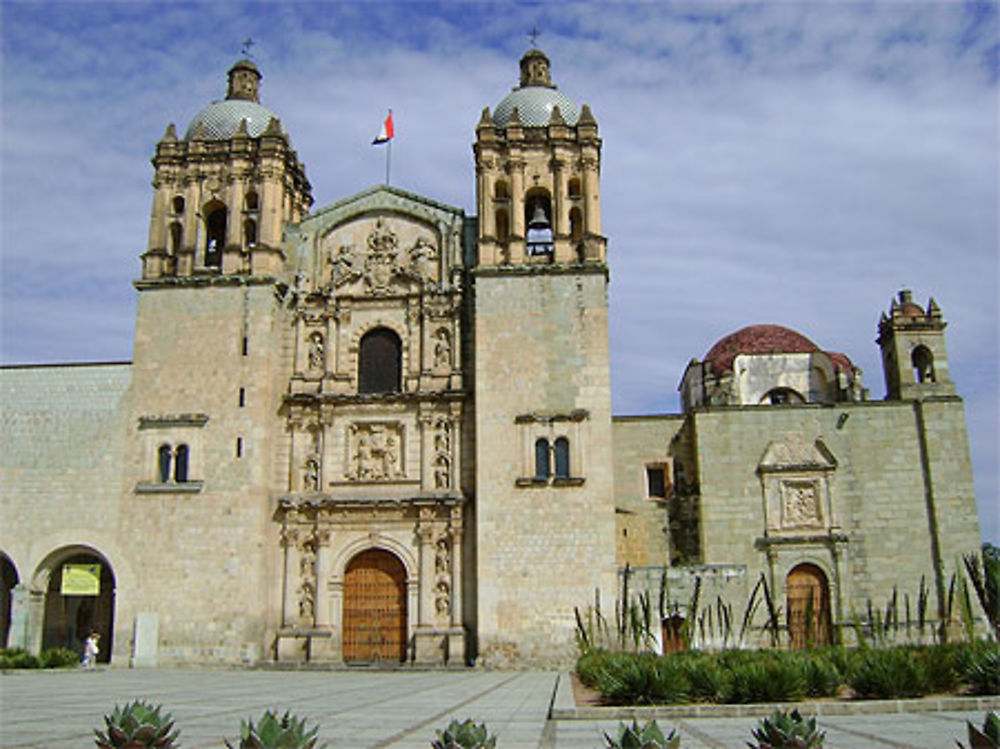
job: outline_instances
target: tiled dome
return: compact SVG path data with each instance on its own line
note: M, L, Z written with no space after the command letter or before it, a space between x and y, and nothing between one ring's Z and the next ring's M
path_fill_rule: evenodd
M515 89L502 100L496 107L493 114L493 123L501 127L508 125L513 109L517 108L522 124L529 126L544 126L549 124L553 108L557 106L564 121L570 125L576 125L580 115L580 109L568 96L553 88L538 86L531 86Z
M710 364L713 371L717 374L732 370L734 358L741 354L808 353L819 351L818 346L806 337L790 329L777 325L755 325L746 327L719 340L704 357L704 361Z
M267 128L272 118L277 117L272 111L255 102L242 99L227 99L214 102L205 107L193 118L185 134L185 140L192 140L198 131L200 125L204 125L204 137L209 140L225 140L231 138L237 131L242 120L247 120L248 135L253 138L260 137Z

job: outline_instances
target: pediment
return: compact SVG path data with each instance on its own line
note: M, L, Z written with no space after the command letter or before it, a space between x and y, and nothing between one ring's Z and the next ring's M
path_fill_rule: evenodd
M801 433L788 433L781 439L771 441L767 446L757 468L758 472L795 471L830 471L835 469L837 465L836 459L822 440L818 438L810 443Z

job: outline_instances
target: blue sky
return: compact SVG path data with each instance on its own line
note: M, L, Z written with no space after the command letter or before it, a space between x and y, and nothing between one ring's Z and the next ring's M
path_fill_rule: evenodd
M153 147L171 121L182 131L199 108L224 95L225 73L248 36L264 76L261 102L279 114L307 168L318 207L382 181L385 152L369 145L388 107L396 114L393 184L475 212L471 142L482 107L493 107L517 81L517 63L533 26L552 61L554 81L575 101L591 105L604 137L602 204L611 265L612 369L615 413L677 412L677 384L690 357L701 357L718 338L750 323L779 323L801 331L823 348L846 352L862 369L873 399L885 396L875 337L878 317L898 290L908 286L922 304L933 295L947 320L951 372L965 400L984 538L1000 543L998 508L998 81L1000 65L996 3L550 3L72 3L5 2L0 20L3 64L0 151L3 363L129 360L139 256L146 246Z

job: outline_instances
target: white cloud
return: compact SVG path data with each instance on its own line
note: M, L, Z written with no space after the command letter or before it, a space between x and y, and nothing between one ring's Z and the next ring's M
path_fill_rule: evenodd
M997 239L997 21L995 4L889 3L668 5L653 3L523 5L371 3L23 4L4 5L2 121L2 358L7 362L129 358L134 279L146 239L152 148L172 119L182 131L198 109L224 94L224 72L239 53L238 40L252 35L264 78L263 103L279 113L308 169L318 207L383 180L385 151L368 145L390 105L400 126L393 152L393 183L474 212L474 177L470 145L482 106L494 106L517 81L517 61L534 23L561 91L593 107L605 141L602 187L604 229L610 241L614 399L616 412L676 411L676 385L689 358L703 355L717 338L749 323L776 322L798 329L824 347L844 351L863 367L874 398L884 392L875 338L877 318L899 287L910 286L921 301L935 295L948 319L952 373L968 404L976 476L984 509L997 501L998 252ZM985 531L1000 540L999 520Z

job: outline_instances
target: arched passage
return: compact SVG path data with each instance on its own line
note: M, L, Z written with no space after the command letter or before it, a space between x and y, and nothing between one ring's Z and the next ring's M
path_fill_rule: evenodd
M93 550L78 547L63 549L49 556L44 565L48 580L46 585L42 639L42 648L66 647L81 653L86 637L93 631L100 635L98 662L109 663L113 644L115 593L115 576L111 566L105 558Z
M830 604L829 587L826 574L815 564L804 563L796 566L789 573L786 580L787 617L790 647L799 649L829 644L831 640Z
M20 581L16 568L11 560L0 551L0 647L6 647L11 623L12 593L13 589Z
M405 661L407 652L407 591L405 567L398 557L384 549L367 549L354 556L347 564L344 581L343 626L343 659L350 662Z

